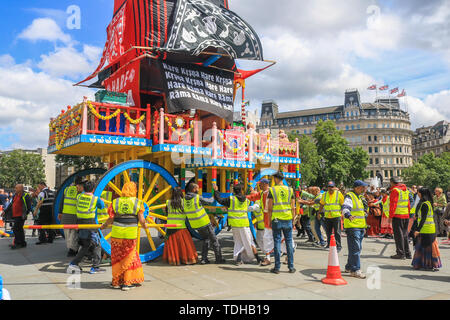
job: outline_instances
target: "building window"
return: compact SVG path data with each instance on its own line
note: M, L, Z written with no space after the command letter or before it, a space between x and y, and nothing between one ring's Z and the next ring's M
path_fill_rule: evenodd
M375 154L376 153L378 153L378 147L374 147Z
M386 125L386 128L390 128L390 124L388 122Z
M387 148L385 147L383 147L383 152L386 153L387 152Z
M304 129L304 134L307 134L307 129Z
M377 124L373 124L373 128L377 128Z
M388 170L384 170L384 177L387 178L388 178Z
M377 141L377 136L374 136L374 141Z
M349 129L349 126L347 124L345 128L348 132Z
M394 176L393 171L394 170L390 170L390 177L393 177Z
M351 125L351 130L354 130L354 125Z
M369 164L372 165L373 164L373 160L371 157L369 160Z
M366 126L369 128L371 128L371 124L370 123Z
M357 129L360 129L360 124L357 124Z
M369 147L368 150L369 153L372 153L372 147Z
M312 129L311 130L310 128L309 133L312 134Z
M371 136L368 136L368 141L371 142Z
M379 158L375 158L375 164L377 164L378 166L379 162Z

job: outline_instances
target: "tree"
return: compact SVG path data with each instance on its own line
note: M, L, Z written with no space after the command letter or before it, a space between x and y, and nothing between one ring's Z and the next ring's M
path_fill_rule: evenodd
M45 175L44 164L41 155L33 153L27 153L21 150L15 150L0 157L0 186L7 188L12 188L17 184L21 184L35 186L40 182L45 180Z
M419 185L428 187L432 189L439 186L445 190L450 186L450 152L445 152L440 157L436 157L433 153L428 153L424 155L412 166L403 170L403 177L406 183L412 185Z
M363 180L367 178L369 173L364 169L368 166L369 158L367 152L359 147L354 149L350 148L346 139L342 137L343 132L335 128L335 123L330 120L323 122L321 119L316 126L313 136L316 142L318 156L325 160L325 166L323 174L324 180L333 180L336 184L343 183L347 186L351 186L356 179Z
M351 186L355 180L359 179L363 180L368 177L368 173L365 169L369 162L369 157L366 151L359 147L354 149L350 148L346 139L342 137L342 131L337 130L333 121L319 121L311 138L304 135L300 136L294 132L289 133L289 139L292 141L299 137L299 150L302 163L300 167L302 176L303 183L310 185L324 185L328 180L332 180L338 183L343 183L347 186ZM322 158L325 165L324 170L321 169L319 163Z
M301 176L301 180L303 184L308 185L313 185L317 184L317 178L320 174L320 168L318 164L319 162L319 157L317 153L317 149L315 144L309 136L303 135L299 135L294 132L288 134L290 141L294 141L297 137L299 140L299 152L301 160L300 168Z
M78 171L93 168L105 168L105 164L102 162L100 157L82 156L56 155L56 161L58 164L70 167L74 167L75 171Z

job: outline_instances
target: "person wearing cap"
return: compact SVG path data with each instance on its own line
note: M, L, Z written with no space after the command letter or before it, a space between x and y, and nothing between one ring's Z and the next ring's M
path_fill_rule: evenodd
M412 259L408 241L408 231L410 208L409 193L405 184L402 184L400 178L396 177L392 177L390 180L390 186L391 184L389 199L389 217L392 218L392 224L396 249L396 254L391 256L392 259Z
M294 253L292 233L293 227L293 219L295 215L295 201L293 189L283 185L283 181L284 177L282 172L277 172L274 176L275 186L270 188L270 192L268 196L268 210L273 234L274 246L275 267L269 271L277 274L279 273L281 264L280 260L281 252L281 234L283 233L285 240L288 262L289 273L295 273L294 262Z
M76 208L78 194L83 193L83 186L84 182L82 177L76 177L74 184L68 187L64 191L64 197L63 202L62 209L58 215L58 219L62 225L69 224L77 224L77 206ZM65 229L64 232L67 247L68 251L67 256L70 257L75 257L78 251L79 247L78 231L74 229Z
M368 184L360 180L355 180L353 187L353 191L349 192L345 197L344 203L342 206L342 213L344 217L344 227L346 230L348 249L348 258L347 263L345 266L345 272L356 278L365 279L366 277L361 271L360 260L360 256L362 249L362 243L367 225L366 222L366 216L363 203L360 197L365 191Z
M341 240L341 214L342 206L344 202L344 196L340 191L336 189L335 183L333 181L329 181L327 185L327 192L324 193L320 201L320 205L319 212L324 212L324 224L327 237L327 244L326 248L329 248L331 235L334 232L337 248L338 253L342 249Z
M264 178L259 181L260 192L255 191L248 195L247 199L256 203L259 205L260 211L254 213L257 220L256 225L257 234L256 238L256 242L259 247L264 254L265 258L261 263L261 266L267 266L271 264L270 255L273 250L274 245L273 242L273 236L268 213L268 201L269 187L270 181Z

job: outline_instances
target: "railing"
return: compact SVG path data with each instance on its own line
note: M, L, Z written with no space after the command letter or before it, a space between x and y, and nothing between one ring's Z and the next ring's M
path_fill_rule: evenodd
M147 108L129 107L112 104L93 102L88 101L85 106L87 115L82 118L86 120L83 127L84 134L97 134L118 136L142 138L150 139L151 116L150 107L148 104Z
M73 107L68 106L66 110L62 110L60 115L56 119L52 118L49 125L49 139L48 146L57 145L58 149L62 147L62 146L66 140L76 136L80 135L82 130L82 122L83 106L84 105L80 104L72 108Z
M153 144L179 144L184 145L199 146L200 137L200 133L197 114L193 117L186 115L173 115L164 113L164 109L162 108L158 111L154 111L153 140Z

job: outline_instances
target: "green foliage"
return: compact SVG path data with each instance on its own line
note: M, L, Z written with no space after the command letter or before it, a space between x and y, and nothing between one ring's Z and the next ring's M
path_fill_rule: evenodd
M342 131L336 130L334 121L319 121L311 138L302 134L301 137L293 132L288 135L291 141L299 138L300 157L302 160L301 168L302 180L304 184L311 185L323 185L329 180L333 180L337 184L343 183L347 186L351 186L356 179L364 180L368 177L368 173L365 169L369 162L369 157L366 151L359 147L354 149L350 148L346 139L342 137ZM323 171L320 166L320 158L325 162Z
M45 176L44 163L41 156L39 154L27 153L21 150L15 150L0 157L0 186L7 188L13 188L17 184L21 184L35 186L40 182L45 180Z
M437 157L432 153L428 153L424 155L412 166L403 170L403 177L406 183L410 185L419 185L431 188L440 187L446 190L450 187L450 152L446 152L439 157Z
M105 168L105 164L101 162L101 157L80 156L58 155L56 157L56 161L58 164L70 167L74 167L75 171L78 171L86 169L95 168Z

